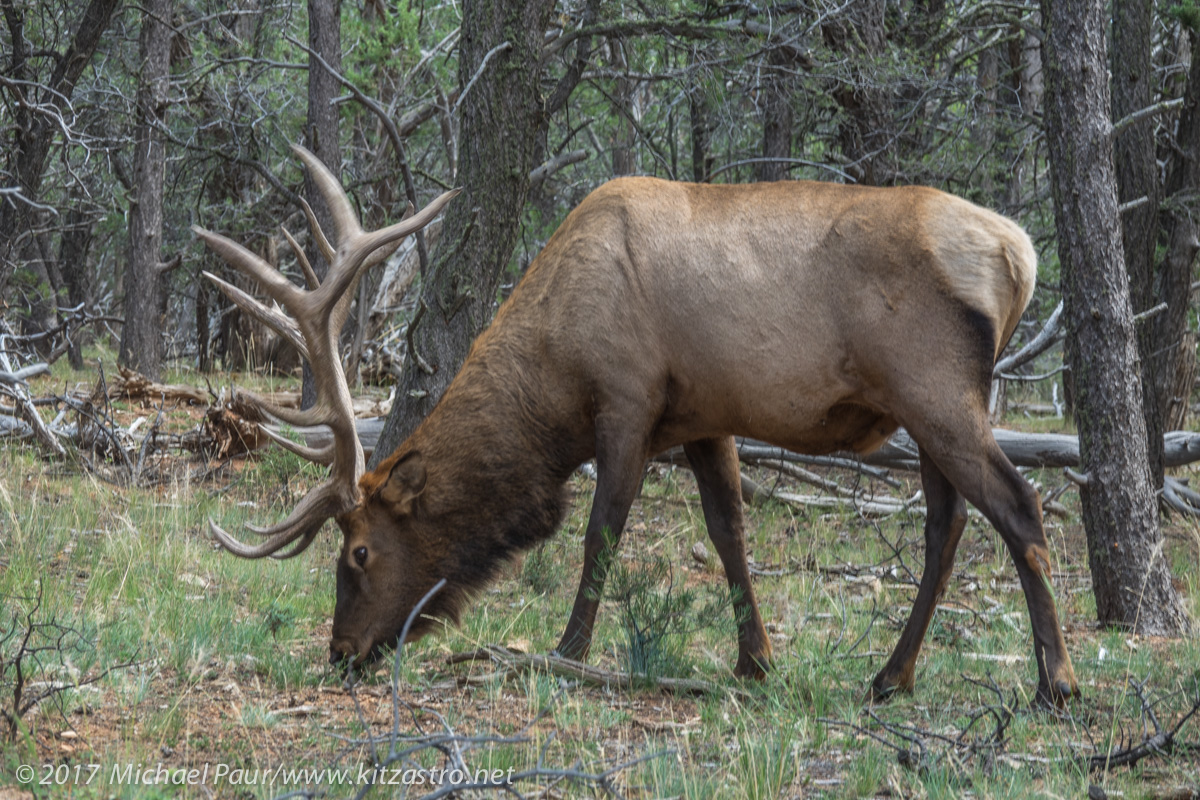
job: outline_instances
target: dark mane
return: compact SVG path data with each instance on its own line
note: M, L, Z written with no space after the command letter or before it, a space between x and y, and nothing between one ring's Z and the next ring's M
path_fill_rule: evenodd
M489 357L498 351L477 346L463 371L410 441L412 448L435 456L433 463L453 465L451 473L431 475L429 487L416 512L437 520L440 529L457 531L437 543L446 550L438 558L440 576L450 581L428 613L458 622L461 611L472 597L485 588L511 559L554 535L564 518L570 497L564 482L582 459L562 447L569 438L546 417L544 391L537 372L519 369L492 370L491 363L513 361ZM440 415L454 418L454 427L437 423ZM467 373L473 373L473 381L462 380Z

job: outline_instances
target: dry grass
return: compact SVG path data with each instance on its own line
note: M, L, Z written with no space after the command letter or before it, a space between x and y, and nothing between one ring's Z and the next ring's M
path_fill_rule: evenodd
M915 590L907 576L921 570L921 519L896 516L876 524L850 514L808 513L780 505L752 512L751 558L764 573L755 583L776 649L777 669L762 686L744 687L727 674L736 653L731 620L684 627L682 646L662 669L749 691L686 696L575 685L545 673L499 670L486 660L449 664L448 656L494 643L537 654L549 651L562 631L580 567L581 535L593 484L581 475L572 480L575 508L561 533L481 596L462 625L403 652L394 697L390 662L381 663L352 694L324 661L333 607L334 531L303 556L287 562L244 562L215 550L203 532L208 514L230 525L281 513L319 473L277 452L234 463L195 483L196 463L177 458L175 478L150 489L119 488L9 442L0 452L0 631L42 589L42 615L77 629L91 643L89 656L45 661L34 680L77 682L129 659L136 665L110 673L92 687L67 690L25 715L21 735L0 750L0 797L269 797L299 788L279 781L275 768L345 766L356 778L329 790L332 796L402 796L395 788L357 785L358 770L381 757L371 738L453 731L467 765L526 773L541 764L545 773L517 785L526 797L570 797L603 794L598 774L617 767L610 787L624 797L1079 797L1094 783L1113 797L1183 797L1198 790L1200 720L1183 728L1174 754L1153 755L1136 766L1089 772L1077 759L1142 741L1150 730L1146 706L1166 729L1186 713L1200 689L1200 648L1195 640L1152 640L1096 628L1074 495L1064 496L1070 517L1049 520L1056 588L1084 698L1062 718L1028 707L1036 678L1023 596L1000 538L979 519L970 522L954 577L922 651L917 691L867 715L859 700L893 644ZM630 518L621 564L646 577L646 592L664 591L654 578L669 572L674 592L690 588L703 598L723 596L723 574L692 559L691 548L705 538L696 490L687 471L654 467ZM1199 595L1200 537L1193 522L1170 521L1169 558L1190 603ZM209 769L205 786L119 785L112 778L132 764L155 769ZM610 601L604 605L592 662L620 668L620 610ZM265 770L275 782L234 786L232 769ZM413 765L435 767L447 757L428 746L413 753ZM187 427L196 411L167 409L170 425ZM33 785L16 780L20 764L36 768ZM65 773L72 788L37 783ZM57 375L43 390L87 377ZM153 411L126 408L127 419Z

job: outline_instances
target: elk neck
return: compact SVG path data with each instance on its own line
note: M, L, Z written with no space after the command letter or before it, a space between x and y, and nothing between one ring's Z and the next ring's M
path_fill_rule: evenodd
M433 411L406 442L375 471L382 481L394 462L409 451L421 452L427 472L427 485L418 502L418 514L441 534L429 547L440 549L441 570L467 595L487 583L507 560L555 534L569 502L565 484L572 471L592 454L591 419L570 379L557 373L539 358L539 333L514 320L502 325L499 320L474 343L463 367Z

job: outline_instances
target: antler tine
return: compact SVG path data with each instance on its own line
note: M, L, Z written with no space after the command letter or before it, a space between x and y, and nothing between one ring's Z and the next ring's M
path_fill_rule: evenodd
M339 182L319 158L302 146L293 144L292 149L304 162L309 171L311 178L325 201L334 224L337 245L340 249L349 240L361 235L363 231L353 207ZM335 263L336 254L308 205L304 203L305 210L318 245L331 264Z
M210 518L210 533L223 547L238 556L253 559L274 555L281 549L300 539L305 546L296 548L281 557L290 557L298 554L309 545L326 520L354 506L354 498L348 497L345 488L334 476L315 488L299 502L286 519L272 526L263 527L247 524L247 529L258 535L267 537L267 541L257 545L247 544L228 533Z
M303 249L286 228L281 225L280 229L302 269L309 290L314 290L319 287L320 283ZM301 202L310 218L315 221L307 202L300 198ZM320 238L324 245L329 246L322 234Z
M329 410L319 403L307 409L288 408L280 406L253 392L246 390L239 390L238 394L253 405L257 409L272 418L295 427L305 427L330 424Z
M460 188L445 192L436 198L423 209L407 219L371 233L360 233L355 239L339 243L341 265L354 265L353 269L332 270L320 290L339 297L355 282L366 268L378 262L370 261L369 257L374 251L401 240L429 224L441 211L447 203L460 193Z
M311 462L322 464L328 466L333 462L334 450L331 444L320 447L312 447L295 442L272 429L270 426L260 425L260 430L273 441L288 450Z
M225 237L208 231L198 226L192 226L193 232L205 241L212 250L237 269L257 281L266 293L286 308L289 308L301 298L301 291L277 270L261 258L240 245Z
M333 329L341 330L349 313L350 307L354 299L357 285L363 275L373 267L389 258L404 240L398 239L371 252L357 269L355 277L351 284L335 305L332 313ZM413 205L409 203L400 221L408 220L415 212Z
M224 548L235 555L243 558L256 559L274 555L280 550L298 539L307 539L310 544L312 539L309 535L309 526L315 533L324 523L325 517L318 519L310 520L308 526L271 539L259 545L248 545L225 531L210 518L209 523L211 536ZM298 555L301 550L295 549L289 555Z
M302 536L298 542L290 549L283 552L278 552L270 554L272 558L281 560L291 558L305 551L311 545L319 531L319 526L311 530Z
M300 352L301 356L307 360L309 357L307 345L297 327L295 321L274 309L268 307L246 293L212 273L203 270L202 274L221 290L230 300L284 337Z
M239 556L288 558L300 553L311 544L326 519L351 511L359 501L358 481L364 471L364 455L356 430L350 394L338 352L337 339L351 301L350 291L366 270L387 256L378 252L426 225L457 192L447 192L420 212L374 234L364 232L350 202L334 175L312 154L299 146L292 148L305 163L332 216L337 247L332 246L307 203L303 204L317 247L329 261L330 271L324 283L319 282L296 240L284 229L283 234L296 254L310 289L297 287L262 259L226 238L197 228L193 229L212 249L240 270L258 281L267 293L284 307L290 317L270 308L215 276L209 276L233 301L289 339L312 363L318 402L308 410L285 409L250 392L243 393L248 401L268 416L296 426L327 425L333 433L333 443L319 449L297 444L260 425L269 438L303 457L332 465L328 479L309 493L282 522L265 528L246 526L268 540L251 546L233 537L210 520L211 535L224 547Z

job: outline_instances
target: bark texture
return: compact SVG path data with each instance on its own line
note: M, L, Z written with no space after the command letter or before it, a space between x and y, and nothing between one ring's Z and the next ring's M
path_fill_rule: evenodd
M1147 119L1124 129L1115 139L1114 151L1119 203L1146 201L1122 213L1120 218L1126 271L1128 275L1133 312L1137 313L1154 306L1155 249L1158 231L1159 181L1155 154L1154 119ZM1151 53L1153 6L1151 0L1115 0L1113 7L1112 111L1114 120L1151 106L1154 92ZM1163 423L1157 389L1154 331L1150 325L1140 325L1137 332L1150 469L1155 486L1161 486L1164 474L1162 444Z
M166 158L164 137L160 131L165 127L169 98L172 0L147 0L140 38L140 74L136 101L137 119L133 165L133 192L129 217L129 260L125 277L125 317L119 353L119 363L155 381L160 377L164 353L163 339L165 307L164 272L161 266L164 191Z
M1177 634L1188 626L1163 555L1153 480L1148 462L1139 365L1121 239L1111 133L1104 4L1099 0L1043 0L1046 133L1052 180L1067 329L1073 345L1070 349L1082 466L1091 479L1080 495L1099 621L1144 633Z
M461 102L459 180L464 192L449 205L444 222L444 240L424 282L412 340L416 352L407 357L396 400L372 460L372 467L394 450L432 409L459 369L474 338L491 321L500 277L509 261L517 239L539 132L545 124L544 102L539 85L544 32L555 4L550 0L487 2L477 1L464 3L459 64L459 85L465 89L477 73L481 72ZM507 41L507 49L497 50L480 72L485 56Z
M1159 218L1159 222L1167 250L1155 277L1155 302L1168 302L1168 311L1151 319L1146 326L1154 343L1152 354L1155 363L1156 393L1165 427L1183 427L1196 370L1196 335L1188 329L1193 269L1200 245L1200 231L1195 208L1195 194L1200 185L1200 43L1200 37L1190 34L1192 59L1175 139L1170 149L1174 156L1170 161Z
M775 47L768 54L762 80L763 149L762 155L765 160L759 163L756 170L758 181L775 181L787 179L789 165L783 159L791 157L791 143L794 124L794 117L791 104L792 82L789 71L790 61L783 47Z
M896 169L888 149L892 145L893 129L889 99L878 86L872 61L886 46L885 3L880 0L852 0L821 24L821 33L826 44L836 52L845 54L851 63L850 74L831 94L842 109L838 138L840 149L848 162L844 169L855 177L857 183L868 185L888 185L894 181Z
M339 142L338 110L332 103L341 90L340 84L320 64L314 56L310 55L308 73L308 103L304 145L312 152L337 176L341 174L341 154ZM340 0L309 0L309 47L338 72L341 68ZM332 221L327 204L306 171L304 188L305 196L326 235L333 236ZM301 408L311 407L317 398L310 365L304 361ZM306 244L306 254L318 277L324 278L327 268L326 262L310 239Z

